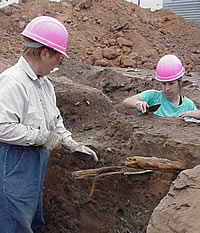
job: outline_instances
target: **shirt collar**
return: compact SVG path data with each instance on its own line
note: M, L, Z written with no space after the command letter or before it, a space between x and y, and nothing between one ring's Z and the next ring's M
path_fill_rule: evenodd
M18 64L22 67L23 71L27 74L27 76L33 80L38 80L38 77L37 76L33 71L31 67L23 56L21 56L18 61Z

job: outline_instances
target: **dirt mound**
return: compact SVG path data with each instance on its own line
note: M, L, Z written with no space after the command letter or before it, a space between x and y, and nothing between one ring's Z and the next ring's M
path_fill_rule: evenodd
M199 71L200 67L199 51L199 42L200 30L193 24L186 24L183 18L175 15L171 12L166 10L161 10L153 12L147 9L142 9L132 3L119 0L88 0L74 1L66 0L59 3L37 0L35 1L26 1L20 4L14 4L0 10L1 53L3 57L8 58L19 54L23 44L20 37L20 33L28 22L33 18L39 15L49 15L57 18L64 23L69 32L69 40L68 53L70 58L78 60L94 65L107 66L143 68L154 69L157 62L160 57L167 53L173 53L180 56L188 71L191 70Z
M84 85L74 83L70 80L63 76L51 80L54 85L56 90L57 98L57 104L61 112L61 114L65 122L68 123L66 126L70 131L82 128L86 129L86 125L89 128L99 122L104 116L109 114L113 110L113 106L111 100L100 90Z

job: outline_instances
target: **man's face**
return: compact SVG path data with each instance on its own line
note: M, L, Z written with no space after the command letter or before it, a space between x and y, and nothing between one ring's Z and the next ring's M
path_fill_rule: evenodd
M180 94L180 82L179 84L178 80L173 80L175 81L161 82L162 90L165 95L167 99L171 100L175 97Z
M55 54L50 53L50 52L46 47L45 49L41 51L40 58L41 58L40 69L40 75L43 76L47 75L60 63L62 58L63 58L63 55L61 53L57 52L53 53Z

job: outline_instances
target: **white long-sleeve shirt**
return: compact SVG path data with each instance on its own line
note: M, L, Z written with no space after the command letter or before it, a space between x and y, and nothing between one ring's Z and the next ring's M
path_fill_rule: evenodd
M23 56L21 57L16 64L0 74L0 142L11 144L27 146L34 144L38 130L47 130L56 132L63 137L67 137L72 134L64 127L63 120L57 107L56 106L56 98L53 86L47 77L37 77Z

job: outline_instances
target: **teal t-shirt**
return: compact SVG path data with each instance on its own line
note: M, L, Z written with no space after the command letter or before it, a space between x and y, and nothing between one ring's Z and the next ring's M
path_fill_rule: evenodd
M153 90L149 90L142 92L138 95L141 99L142 101L146 101L150 107L151 106L158 104L161 104L157 111L154 112L154 114L159 116L166 117L176 117L181 113L188 111L195 110L197 109L193 101L184 96L183 99L182 104L178 106L177 106L173 104L167 99L162 91Z

